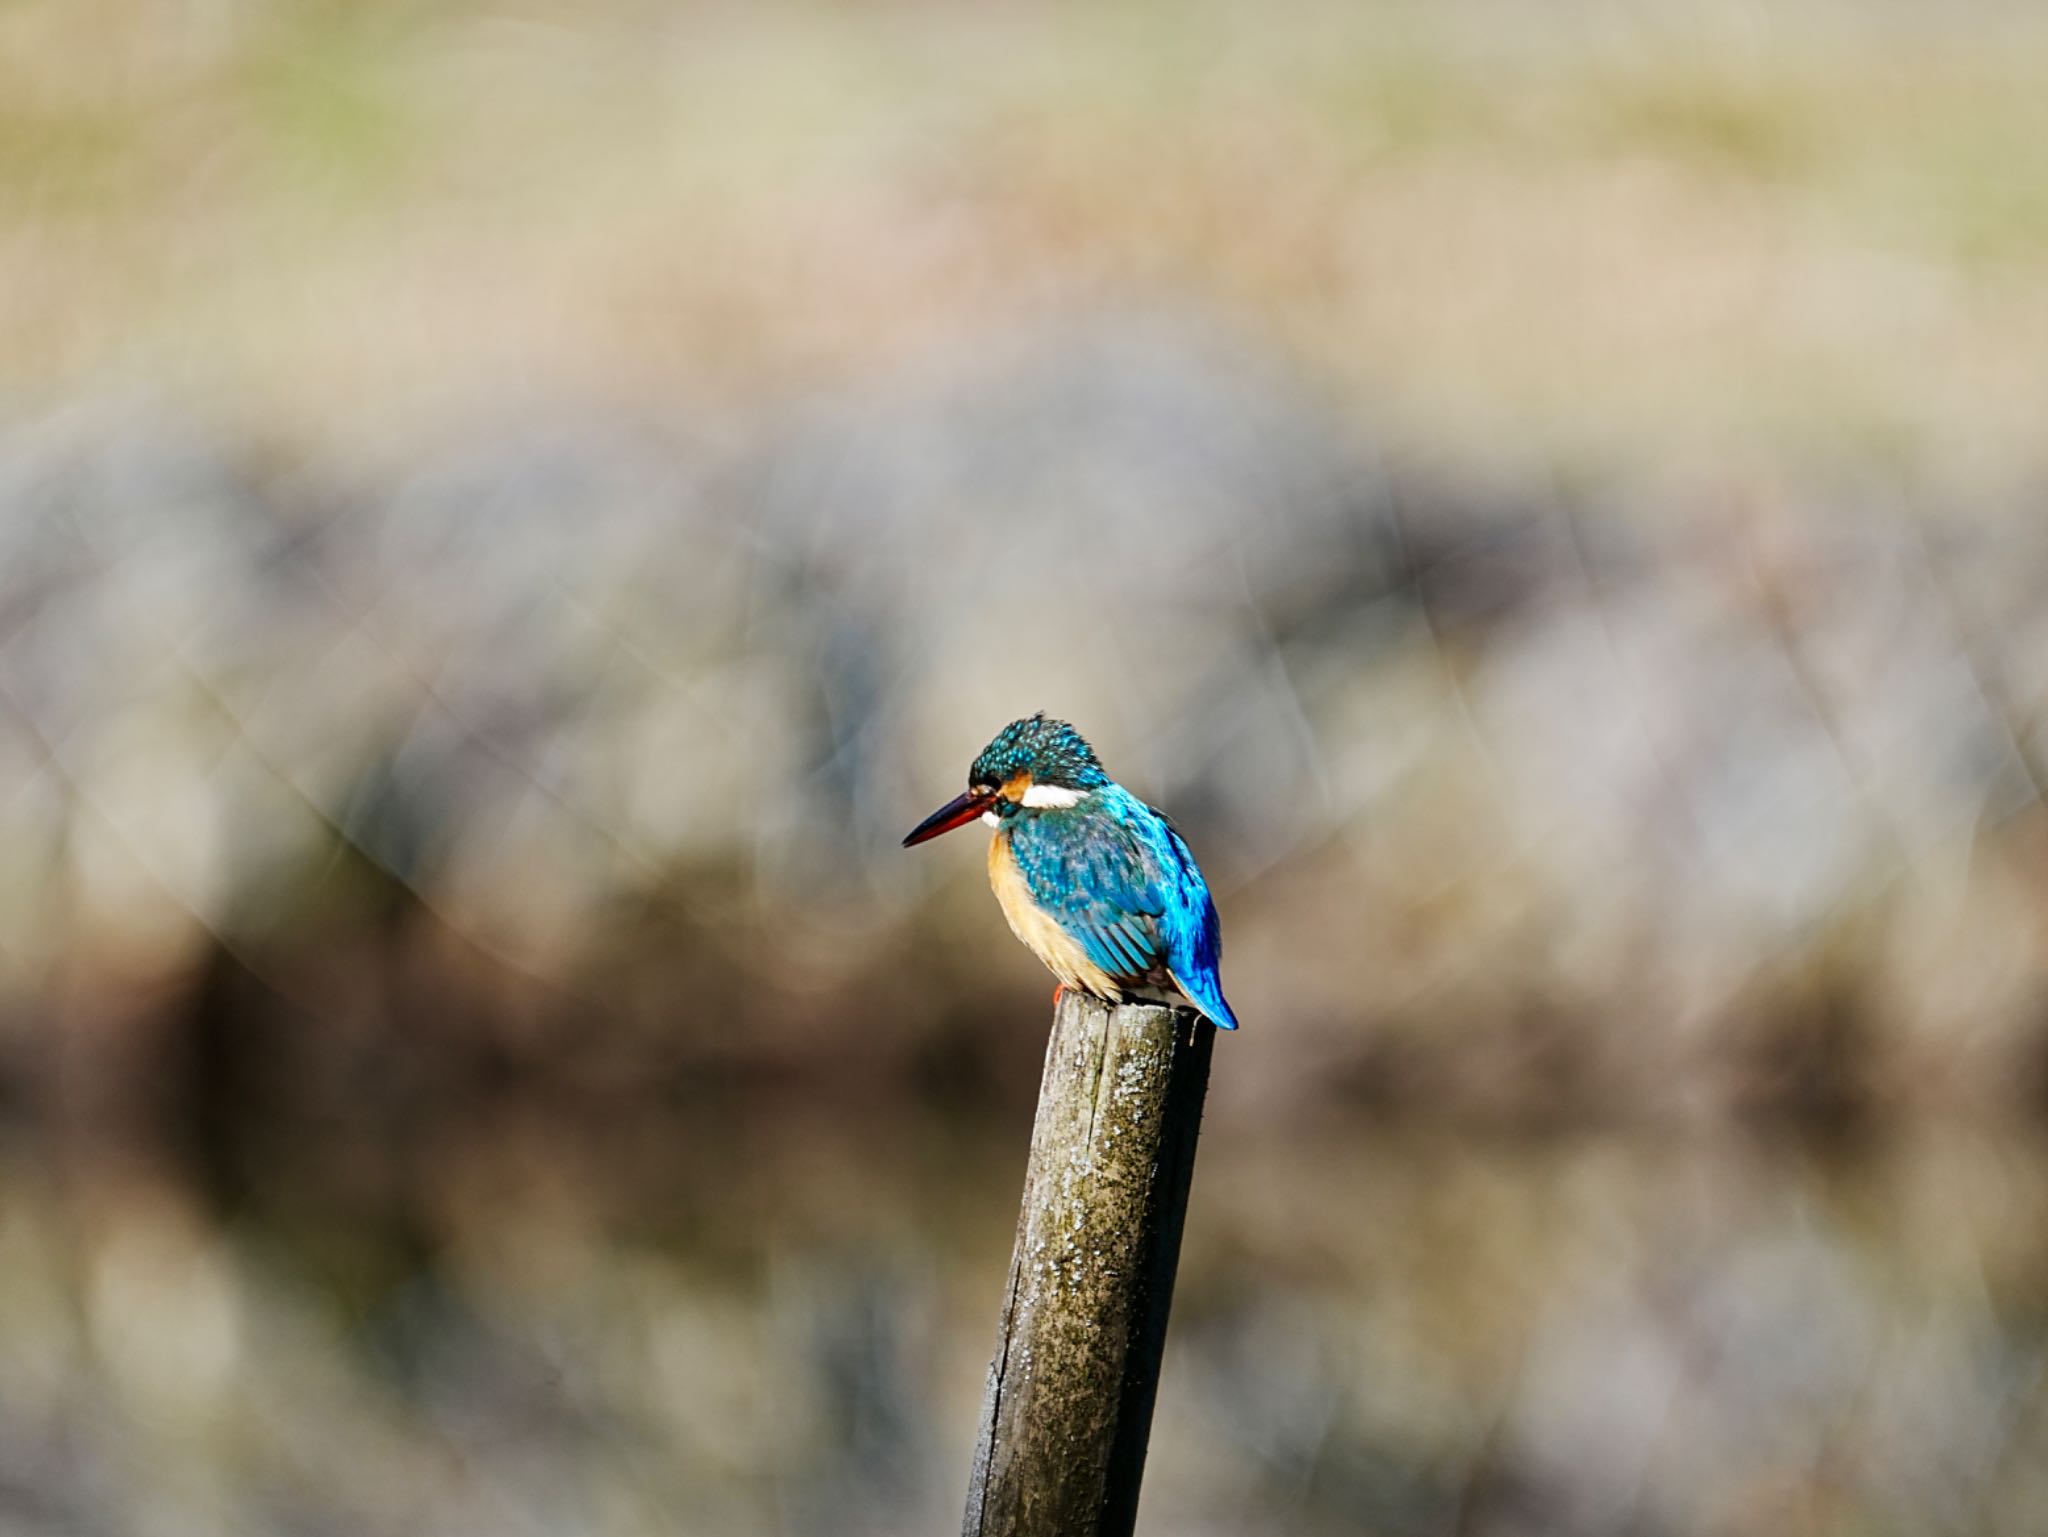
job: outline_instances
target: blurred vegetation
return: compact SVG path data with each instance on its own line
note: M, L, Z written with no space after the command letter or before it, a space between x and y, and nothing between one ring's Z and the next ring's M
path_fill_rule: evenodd
M2031 5L1706 5L1306 4L1284 24L1225 5L1017 6L946 17L922 7L456 4L155 5L18 0L0 15L0 172L16 215L0 235L1 378L10 394L38 401L117 378L164 389L263 438L357 456L366 430L416 439L535 387L712 410L846 381L955 343L1140 294L1168 294L1277 342L1396 444L1445 455L1671 471L1772 460L1892 468L1972 484L2034 474L2048 327L2048 24Z

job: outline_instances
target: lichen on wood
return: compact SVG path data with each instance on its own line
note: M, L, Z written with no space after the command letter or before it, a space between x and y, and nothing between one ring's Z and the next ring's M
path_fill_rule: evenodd
M1069 988L1055 1009L997 1345L989 1375L964 1527L965 1537L1099 1537L1130 1532L1134 1520L1215 1029L1192 1010L1155 1004L1108 1005Z

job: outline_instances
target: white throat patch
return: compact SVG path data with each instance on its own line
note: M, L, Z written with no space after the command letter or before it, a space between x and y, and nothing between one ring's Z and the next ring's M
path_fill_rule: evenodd
M1037 809L1069 808L1079 803L1088 792L1048 784L1034 783L1027 787L1020 802L1025 807Z
M992 809L981 812L979 820L993 828L1001 828L1003 819Z

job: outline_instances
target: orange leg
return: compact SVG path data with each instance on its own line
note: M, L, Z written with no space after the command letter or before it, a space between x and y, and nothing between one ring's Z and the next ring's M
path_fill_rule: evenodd
M1065 990L1065 983L1057 983L1052 998L1053 1005L1056 1010L1059 1005Z

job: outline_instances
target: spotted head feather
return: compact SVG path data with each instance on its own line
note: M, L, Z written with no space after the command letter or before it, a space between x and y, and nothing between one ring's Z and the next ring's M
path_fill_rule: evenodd
M1007 725L978 756L970 771L970 784L1000 787L1025 775L1035 784L1085 793L1111 783L1089 742L1068 722L1051 718L1042 711Z

